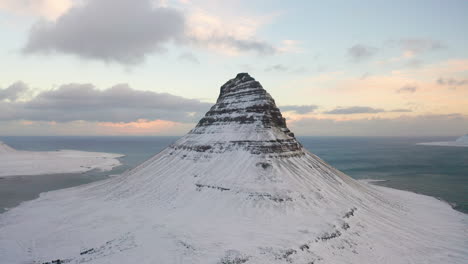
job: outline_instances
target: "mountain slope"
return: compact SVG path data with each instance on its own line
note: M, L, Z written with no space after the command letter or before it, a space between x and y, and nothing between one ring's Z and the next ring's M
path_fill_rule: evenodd
M0 258L12 263L39 263L59 259L66 263L322 263L464 263L468 258L467 217L434 198L357 182L329 165L303 148L288 128L273 100L260 84L247 74L240 74L223 85L217 102L192 131L169 147L134 169L118 177L79 187L42 194L39 199L26 203L0 216Z

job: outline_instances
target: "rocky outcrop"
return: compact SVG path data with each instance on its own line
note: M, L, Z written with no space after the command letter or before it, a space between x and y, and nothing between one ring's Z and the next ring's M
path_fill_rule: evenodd
M217 101L200 121L194 129L189 132L185 139L172 146L175 150L179 149L190 150L197 152L220 153L227 151L242 149L258 155L266 154L291 156L298 155L303 155L302 147L296 140L293 133L289 130L283 117L274 100L261 84L247 73L239 73L235 78L228 81L221 88Z

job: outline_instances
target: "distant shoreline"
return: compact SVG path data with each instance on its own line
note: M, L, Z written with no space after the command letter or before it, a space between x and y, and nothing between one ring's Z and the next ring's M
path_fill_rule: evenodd
M417 145L432 146L438 146L455 147L468 147L468 144L454 141L448 141L444 142L429 142L417 143Z
M93 170L108 171L115 167L120 166L121 162L117 159L126 155L120 154L96 152L92 152L73 150L41 151L24 151L16 150L1 142L0 143L0 177L25 176L52 174L83 173Z

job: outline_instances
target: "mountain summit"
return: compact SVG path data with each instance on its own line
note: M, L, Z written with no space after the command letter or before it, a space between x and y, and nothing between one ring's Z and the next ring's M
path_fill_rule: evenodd
M468 242L463 230L467 230L467 216L452 209L446 204L433 198L358 182L328 164L302 147L289 129L274 101L259 83L246 73L240 73L221 87L220 95L216 103L189 133L147 161L122 175L83 186L42 194L39 199L24 203L0 216L0 258L7 263L41 263L59 259L65 263L218 263L227 264L292 263L464 263L468 255Z
M188 142L183 141L180 145L201 151L218 152L216 153L238 149L248 150L253 154L303 155L301 146L296 140L293 133L287 128L285 118L283 118L273 99L263 88L260 83L246 73L239 73L235 78L230 80L221 87L220 94L216 103L198 123L196 127L185 137Z

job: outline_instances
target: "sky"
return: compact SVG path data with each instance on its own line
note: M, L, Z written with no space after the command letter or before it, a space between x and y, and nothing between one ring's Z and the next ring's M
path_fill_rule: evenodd
M234 0L228 1L198 0L0 0L0 135L183 135L191 129L217 99L220 86L240 72L248 72L272 95L284 115L291 130L298 135L323 136L458 136L468 133L468 22L468 1L459 0L435 1L428 0L394 1L367 0L331 1Z

